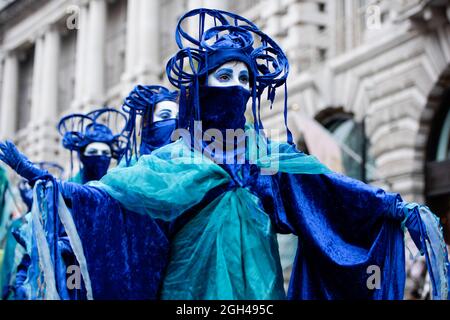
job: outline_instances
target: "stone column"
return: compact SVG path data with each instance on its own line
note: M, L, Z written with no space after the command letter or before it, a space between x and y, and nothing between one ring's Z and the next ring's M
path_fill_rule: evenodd
M34 64L33 76L32 93L31 116L31 123L35 123L39 119L41 112L41 98L43 83L42 79L43 75L44 60L44 39L43 35L38 35L35 41Z
M354 36L355 28L355 23L359 23L360 22L356 19L358 18L355 11L355 4L353 0L345 0L345 13L344 11L345 17L345 44L346 50L348 50L352 49L355 45L355 34Z
M105 58L105 37L106 29L107 7L106 1L102 0L93 0L90 2L89 15L89 27L88 31L89 35L87 53L87 68L85 73L86 95L85 107L89 107L91 105L97 105L103 103L105 87L104 80Z
M56 26L49 26L42 38L37 40L35 61L39 63L34 65L36 74L33 75L33 99L38 99L32 103L32 114L36 116L32 121L33 127L28 128L33 131L33 137L36 141L27 138L27 142L23 146L34 161L40 161L46 159L54 159L58 146L55 142L57 135L55 128L58 117L58 77L60 49L60 36L59 31Z
M140 30L139 21L140 23L140 7L142 0L128 0L127 9L127 24L126 47L126 61L124 79L122 79L126 82L134 82L136 77L138 61L138 56L140 44L141 39L139 38ZM147 34L148 38L152 35ZM146 18L150 20L152 18L148 17ZM154 2L153 0L148 2Z
M145 0L140 0L139 36L139 40L138 65L139 81L146 83L158 82L158 76L161 69L159 40L160 32L159 27L161 22L159 18L160 4L158 0L149 1Z
M18 84L18 78L19 66L17 56L13 53L7 53L5 60L2 92L1 106L0 123L0 139L10 138L13 136L16 130L17 106Z
M57 97L58 91L58 73L60 45L60 38L59 31L52 27L45 33L44 47L43 54L44 52L42 71L42 77L40 81L42 81L41 88L40 107L39 115L41 116L40 121L42 123L53 123L57 116L58 107L57 106L58 101Z
M89 31L88 10L88 6L87 2L80 2L80 9L78 14L77 33L76 63L75 90L75 94L74 101L72 107L74 109L80 109L84 100L86 95L87 67L87 54Z

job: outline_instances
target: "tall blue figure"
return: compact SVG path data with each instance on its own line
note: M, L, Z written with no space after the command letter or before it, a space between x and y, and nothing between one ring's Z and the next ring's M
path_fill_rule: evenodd
M112 158L119 160L125 149L126 144L124 133L127 117L122 113L114 109L102 108L84 115L80 114L72 114L62 118L58 126L59 131L63 139L63 146L72 152L76 150L81 168L79 174L71 181L83 184L93 180L99 180L107 172ZM83 288L67 288L66 273L70 274L69 266L77 266L78 262L71 247L70 240L58 219L48 220L44 226L47 233L54 235L50 242L56 247L53 256L57 276L59 280L58 285L61 299L82 299L86 294ZM30 232L31 224L27 215L28 223L12 231L17 240L27 251L18 267L14 289L14 299L38 299L38 294L34 293L30 283L37 280L36 269L38 262L36 253L35 241L28 239L32 236ZM23 180L20 185L21 196L31 212L33 203L33 191L28 187L29 183ZM42 163L37 166L44 172L48 172L56 178L62 178L63 169L57 165ZM73 168L73 157L71 157L71 165Z
M287 127L288 144L271 142L257 131L263 127L260 117L260 102L265 91L270 102L274 102L276 89L286 85L288 66L286 57L278 45L249 21L233 14L215 10L200 9L192 11L180 18L175 39L181 49L168 64L167 73L172 84L180 89L180 126L191 134L179 141L158 150L148 157L142 157L134 167L116 169L95 185L105 190L126 207L138 212L170 221L183 221L171 242L171 255L162 285L161 298L167 299L285 299L275 233L293 233L299 236L298 251L287 297L291 299L402 299L404 286L404 259L403 226L407 227L419 247L426 256L433 281L435 298L445 298L447 294L446 253L437 218L424 207L404 203L398 194L391 194L338 174L332 173L315 159L296 150ZM247 139L243 149L240 134L230 142L225 138L228 130L252 131L246 124L245 113L248 99L252 98L253 125L257 133L256 140ZM372 266L378 266L381 273L381 288L367 286ZM190 35L183 29L191 18L199 23L198 34ZM273 175L267 175L267 169L277 169ZM285 103L285 120L287 124L287 103ZM206 25L216 26L204 31ZM258 153L269 149L268 155Z
M280 47L247 19L219 10L198 9L187 13L178 24L176 40L180 50L166 67L169 80L180 89L180 107L179 126L184 130L181 139L140 157L136 163L128 167L120 166L89 187L76 188L72 185L59 183L62 193L73 200L72 210L88 260L93 259L89 267L93 286L102 282L106 269L122 274L136 266L135 273L145 272L152 282L152 296L168 299L286 299L284 289L275 233L293 233L299 236L298 250L287 298L295 299L402 299L404 287L404 258L403 227L407 228L418 246L426 257L433 284L434 298L447 298L446 253L437 218L424 207L403 202L399 195L386 192L330 171L315 159L296 150L287 127L288 143L278 143L267 139L261 131L260 102L266 92L268 101L273 102L277 88L285 86L285 103L287 99L286 81L288 73L287 59ZM135 248L124 264L122 258L113 261L103 253L118 232L125 248L129 243L122 235L123 220L111 218L110 212L127 212L122 219L137 219L133 212L177 224L176 232L170 240L153 232L152 245ZM0 144L1 158L22 175L39 176L10 144ZM108 281L111 290L117 290L117 298L135 298L131 289ZM373 265L382 273L380 287L367 286ZM189 35L183 27L192 18L199 22L198 35ZM250 97L254 124L246 124L245 111ZM137 277L126 282L136 290L140 289ZM103 221L102 228L95 226L96 221ZM105 223L111 237L105 237ZM89 258L89 250L98 254ZM287 102L284 115L287 124Z
M88 299L90 295L96 299L154 299L158 297L160 279L166 263L168 252L165 224L161 224L147 216L136 214L123 208L105 192L97 188L83 186L73 183L56 181L52 188L59 189L72 213L79 236L83 245L84 255L90 277L83 279ZM142 130L141 141L141 152L146 153L150 149L167 144L167 127L160 124L176 124L178 109L176 102L177 94L162 87L138 86L126 100L124 110L130 115L124 135L128 136L135 132L136 120L141 120L142 126L149 130ZM19 173L27 179L36 179L48 174L34 167L8 142L4 147L9 149L8 163L20 163ZM87 143L79 142L80 135L76 128L90 128L98 126L89 122L83 126L86 117L82 116L74 124L62 121L65 134L64 138L65 144L70 143L80 150ZM63 285L58 287L58 265L54 261L55 277L44 281L46 287L51 289L54 282L56 287L50 298L65 298ZM131 142L122 145L129 148L138 141L130 138ZM151 117L145 117L151 109ZM168 125L172 131L176 127ZM47 200L50 196L43 194ZM164 138L161 142L157 137ZM164 130L153 129L160 127Z

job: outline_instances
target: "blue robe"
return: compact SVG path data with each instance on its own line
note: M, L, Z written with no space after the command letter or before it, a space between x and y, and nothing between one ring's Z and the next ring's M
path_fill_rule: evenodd
M209 160L194 164L186 161L185 155L176 156L184 147L180 141L157 150L150 156L142 156L134 166L114 168L100 181L86 187L62 182L61 191L72 212L84 249L95 299L272 299L282 299L286 297L281 290L282 278L274 233L293 233L300 238L287 298L292 299L402 299L405 279L405 258L403 236L403 224L407 219L423 238L424 233L419 214L407 215L399 195L387 192L325 169L302 153L290 150L282 155L280 172L273 175L262 175L257 165L247 163L242 165L218 165ZM381 271L381 286L374 290L367 284L373 265ZM438 246L443 239L434 239Z
M419 215L405 213L400 196L362 183L356 180L322 169L319 164L303 154L286 148L281 152L284 159L280 172L274 175L262 175L256 165L217 165L209 161L194 165L172 155L179 155L180 142L159 150L150 157L142 157L134 167L113 170L95 185L107 192L124 206L138 213L174 222L177 227L170 244L171 248L167 271L162 281L162 297L166 299L263 299L283 298L279 291L281 281L279 265L279 258L272 241L274 233L293 233L300 238L287 298L292 299L402 299L405 279L405 262L403 224L407 217L416 222L420 221ZM367 284L374 266L381 271L381 287L373 289ZM268 280L265 291L256 289L263 273ZM258 253L252 260L247 260L253 246ZM265 271L260 270L258 260L264 262ZM243 252L240 257L235 255L236 250ZM434 241L439 246L442 239ZM233 220L227 220L227 216L232 216ZM443 255L437 259L445 260Z

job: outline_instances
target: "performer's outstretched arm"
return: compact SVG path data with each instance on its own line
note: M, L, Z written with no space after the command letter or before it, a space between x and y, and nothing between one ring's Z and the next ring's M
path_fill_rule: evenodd
M283 205L276 218L276 223L280 230L293 232L299 236L299 245L289 293L291 299L338 299L353 298L402 299L403 295L405 275L404 231L403 227L407 227L420 249L426 249L420 241L432 228L437 229L439 225L430 220L434 216L429 211L425 214L419 213L420 206L415 206L405 203L398 194L388 192L336 173L316 175L287 174L283 173L278 180L280 193L279 198ZM375 271L381 280L375 287L371 287L371 277ZM439 246L439 240L432 241ZM444 262L444 257L436 257L440 259ZM435 274L440 271L433 270Z

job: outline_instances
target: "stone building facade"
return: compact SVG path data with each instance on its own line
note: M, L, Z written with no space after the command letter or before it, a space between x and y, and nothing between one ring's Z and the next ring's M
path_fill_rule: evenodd
M247 17L276 39L288 54L291 70L288 86L289 100L289 125L299 144L303 138L300 117L314 118L345 143L359 134L362 142L350 148L354 165L361 166L365 179L388 190L401 193L405 200L426 203L441 214L444 222L450 210L450 3L446 0L251 0L231 1L209 0L2 0L0 4L0 137L13 139L32 160L57 160L67 164L67 152L63 151L54 125L63 114L88 110L105 105L120 107L123 98L135 84L167 84L164 74L166 61L176 50L173 36L177 20L187 10L201 6L230 10ZM283 128L282 92L280 92L273 109L265 108L263 115L269 128ZM291 240L280 239L286 257L290 257L295 247ZM344 125L350 121L362 130L349 130L343 139ZM365 171L369 164L372 168L370 175Z

